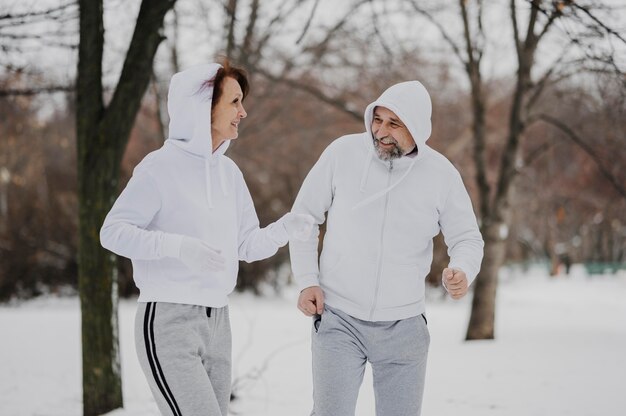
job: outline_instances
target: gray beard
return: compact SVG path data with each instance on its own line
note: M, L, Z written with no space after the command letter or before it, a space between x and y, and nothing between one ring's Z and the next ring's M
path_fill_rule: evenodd
M397 143L394 143L394 145L391 149L387 150L380 147L380 140L373 137L374 146L380 159L384 161L390 161L401 157L404 155L404 151L399 147Z

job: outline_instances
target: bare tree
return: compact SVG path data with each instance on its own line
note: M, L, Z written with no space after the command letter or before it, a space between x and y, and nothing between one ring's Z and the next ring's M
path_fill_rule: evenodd
M133 36L125 59L120 78L109 104L104 104L102 80L102 58L104 42L103 9L102 0L79 0L80 36L76 91L77 98L76 113L77 150L78 154L79 240L78 272L82 319L83 376L83 411L85 415L98 415L122 406L122 400L117 321L117 295L115 257L99 245L99 230L118 193L118 182L121 158L143 95L149 83L154 55L162 39L160 32L165 14L174 6L175 0L142 1Z
M481 275L477 279L471 313L466 339L494 339L495 303L498 271L505 261L505 236L502 231L509 224L511 215L510 196L515 177L519 173L520 143L524 136L532 106L536 99L533 94L542 84L533 82L532 71L536 63L536 53L539 45L559 19L567 18L572 22L576 20L580 23L600 29L597 20L580 20L579 6L571 2L546 2L534 0L528 2L529 8L525 29L520 28L520 20L518 6L515 0L510 1L510 16L513 29L513 39L517 60L517 69L515 87L509 115L508 131L500 161L494 192L489 194L490 202L487 209L482 206L482 229L486 246ZM590 13L588 9L584 9L584 13Z
M447 27L438 21L432 10L425 9L415 1L409 2L414 10L435 24L461 63L469 80L471 96L472 120L473 160L478 196L478 207L481 229L485 242L485 255L481 271L475 283L472 311L466 337L468 339L494 339L495 306L498 270L504 263L507 245L507 237L511 216L510 198L515 178L526 163L520 151L520 144L529 125L538 120L551 123L570 136L573 141L581 145L582 140L570 132L563 121L547 115L532 114L546 86L565 78L555 75L562 66L567 50L536 81L531 77L536 64L536 53L538 47L559 20L567 19L571 23L585 26L623 41L620 35L601 22L587 7L568 1L548 2L537 0L525 2L528 6L525 28L520 28L520 10L515 0L511 0L509 7L517 65L514 88L508 116L507 135L501 143L500 161L493 175L495 181L489 181L489 172L486 123L488 102L481 66L485 51L485 28L483 24L484 5L482 1L470 2L459 0L458 9L463 25L463 48L459 45ZM616 178L601 168L606 177L620 190ZM583 39L574 39L571 43L583 49L587 45ZM569 63L574 71L583 69L581 62ZM608 59L603 66L612 65L616 69L614 62ZM594 158L594 152L588 146L589 154Z

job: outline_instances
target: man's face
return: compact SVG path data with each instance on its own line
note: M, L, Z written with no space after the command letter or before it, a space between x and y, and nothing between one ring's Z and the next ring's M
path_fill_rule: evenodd
M415 147L415 143L408 129L395 113L384 107L379 106L374 108L373 119L371 129L373 135L374 145L380 159L387 161L400 157L412 151Z

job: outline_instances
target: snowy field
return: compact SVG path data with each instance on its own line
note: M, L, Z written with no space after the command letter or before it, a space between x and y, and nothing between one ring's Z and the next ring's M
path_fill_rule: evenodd
M550 279L538 271L525 274L503 273L499 289L495 341L463 342L470 309L470 297L457 302L442 298L439 292L429 292L427 308L431 340L423 416L469 416L626 416L626 274L588 277L577 267L573 276ZM78 299L46 297L14 305L0 305L0 416L69 416L81 414L80 316ZM234 373L237 399L232 403L231 414L246 416L304 416L309 414L311 405L310 357L309 342L310 321L295 309L295 291L289 290L280 296L258 298L248 295L233 295L231 301L231 315L234 338ZM123 300L120 305L120 334L125 408L112 412L108 416L144 416L158 413L136 358L132 333L135 308L134 300ZM374 416L374 406L371 375L367 372L357 408L356 416Z

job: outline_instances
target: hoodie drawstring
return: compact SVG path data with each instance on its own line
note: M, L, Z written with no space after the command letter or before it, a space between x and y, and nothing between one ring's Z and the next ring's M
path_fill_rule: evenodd
M370 167L373 157L373 150L369 149L367 153L367 159L366 159L364 168L360 184L360 191L361 193L365 192L365 188Z
M207 200L209 208L212 209L213 207L213 201L211 179L211 172L210 163L209 159L205 159L205 174L206 186ZM218 174L220 182L220 187L222 192L224 196L229 196L228 188L226 180L226 176L225 169L222 162L218 159L216 162L218 167Z
M212 191L211 181L210 168L209 160L207 159L206 158L204 162L205 166L205 172L206 192L206 196L209 208L211 209L213 208Z
M228 196L229 195L228 191L228 187L226 181L226 177L224 165L221 160L218 160L219 172L221 189L224 196Z
M382 197L393 190L396 186L402 182L410 172L415 164L416 158L408 167L404 173L401 178L388 187L376 193L365 199L353 206L352 210L358 209L368 204L377 199ZM371 157L370 160L366 165L369 171L369 166L371 162ZM364 188L364 184L362 179L361 187ZM367 173L365 173L363 178L367 178Z

